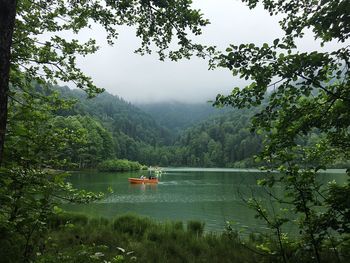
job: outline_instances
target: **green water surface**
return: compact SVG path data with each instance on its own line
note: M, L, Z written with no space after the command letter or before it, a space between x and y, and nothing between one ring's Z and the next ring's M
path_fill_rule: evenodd
M81 212L94 217L103 217L112 218L127 213L132 213L153 218L160 221L173 220L180 220L185 222L189 220L199 220L205 222L206 231L222 231L227 221L233 221L235 228L241 230L248 229L252 231L264 231L265 223L254 217L255 212L246 206L244 200L253 195L258 198L266 199L267 204L271 203L263 189L256 185L256 180L263 177L263 173L252 169L221 169L187 168L167 168L161 177L158 185L147 185L129 184L128 177L139 177L143 174L147 175L148 171L127 173L107 173L95 172L73 173L69 180L75 187L104 193L110 185L115 193L109 195L103 200L94 203L82 205L65 204L64 208L70 211ZM333 170L321 175L321 180L325 182L335 180L340 183L345 182L344 170ZM275 194L281 195L283 190L278 186L273 189Z

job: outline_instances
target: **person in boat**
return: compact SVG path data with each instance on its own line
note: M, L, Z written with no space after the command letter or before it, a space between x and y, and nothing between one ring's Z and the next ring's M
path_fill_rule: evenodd
M141 175L140 179L145 179L145 176Z

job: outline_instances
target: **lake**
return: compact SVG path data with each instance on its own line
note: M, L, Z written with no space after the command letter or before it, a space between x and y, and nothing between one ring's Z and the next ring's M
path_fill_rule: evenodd
M197 220L205 222L205 230L219 232L223 231L227 221L233 221L236 229L242 230L246 229L259 232L265 230L265 224L260 220L254 218L255 212L248 207L243 200L253 195L268 201L263 189L256 185L256 180L263 177L263 173L253 169L177 168L167 168L161 177L158 185L135 185L128 182L128 177L139 177L143 174L147 175L148 171L123 173L105 173L97 172L73 173L69 180L75 187L98 192L105 192L110 185L115 193L109 195L103 200L94 203L81 205L73 204L65 204L64 208L69 211L81 212L94 217L103 217L112 218L127 213L132 213L153 218L160 221L173 220L180 220L185 222L189 220ZM344 170L330 170L320 175L323 182L334 180L341 183L346 181ZM275 194L280 194L282 190L280 187L274 187Z

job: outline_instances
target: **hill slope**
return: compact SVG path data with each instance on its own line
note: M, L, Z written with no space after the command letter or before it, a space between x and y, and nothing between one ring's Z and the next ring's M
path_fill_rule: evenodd
M138 107L150 115L161 125L165 127L171 131L173 135L178 135L184 130L194 125L211 117L221 115L230 110L226 109L219 109L214 107L209 103L200 103L193 104L177 102L161 102L163 103L147 104L137 104Z

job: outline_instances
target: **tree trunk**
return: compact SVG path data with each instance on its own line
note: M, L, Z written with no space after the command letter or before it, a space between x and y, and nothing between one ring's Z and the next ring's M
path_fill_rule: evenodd
M3 154L5 138L6 131L7 117L7 105L8 101L9 81L10 59L12 40L13 33L14 29L15 18L16 12L16 0L0 0L0 165L3 160Z

